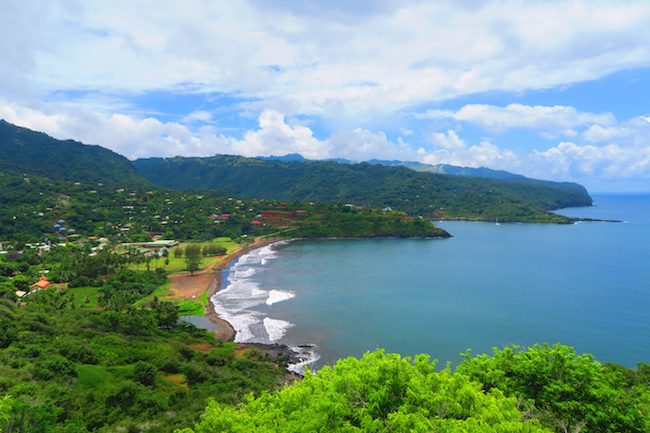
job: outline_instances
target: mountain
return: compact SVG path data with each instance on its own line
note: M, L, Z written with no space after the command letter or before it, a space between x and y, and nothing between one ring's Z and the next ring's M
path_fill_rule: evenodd
M417 171L460 176L479 177L493 179L525 179L525 176L502 170L496 170L484 167L475 168L469 167L463 167L445 164L427 164L413 161L383 160L372 159L367 163L388 166L402 166Z
M269 160L222 155L212 157L196 158L154 158L140 159L133 162L139 173L158 186L182 190L200 189L247 197L274 198L290 200L319 201L398 209L413 214L449 218L487 220L498 218L502 221L551 222L566 222L569 220L546 211L562 207L591 205L592 201L585 188L575 183L562 183L515 177L508 179L490 179L467 176L455 176L417 171L401 166L395 167L369 163L345 164L329 161L297 161Z
M307 160L307 159L302 156L301 154L294 153L292 154L287 154L283 156L277 156L273 155L265 157L263 156L256 157L257 159L264 160L274 160L286 162L303 162Z
M461 176L477 177L493 179L523 179L526 177L521 175L502 170L496 170L484 167L477 168L456 166L445 164L428 164L414 161L386 160L372 159L364 162L375 165L379 165L393 167L405 167L416 171ZM273 160L285 162L304 162L308 160L299 154L288 154L283 156L256 157L257 159L266 160ZM354 161L342 158L332 158L325 161L335 162L341 164L354 164L359 163Z
M139 175L128 159L112 151L97 145L87 145L71 140L57 140L43 133L34 131L0 120L0 170L21 174L31 174L53 179L84 182L89 183L100 182L110 185L133 186L144 186L149 183Z

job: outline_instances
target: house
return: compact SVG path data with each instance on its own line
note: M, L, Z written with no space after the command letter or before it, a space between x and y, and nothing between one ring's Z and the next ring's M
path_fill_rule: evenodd
M149 249L156 249L165 248L170 249L179 245L179 242L175 240L170 240L159 239L149 242L136 244L144 248Z
M30 289L34 290L37 289L44 289L51 285L52 283L47 280L44 274L43 274L38 282L35 283L30 286Z
M262 224L261 221L258 220L254 220L250 223L253 225L260 225Z

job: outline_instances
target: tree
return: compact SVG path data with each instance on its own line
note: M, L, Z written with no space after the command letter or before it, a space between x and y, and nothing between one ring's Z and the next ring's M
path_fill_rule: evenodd
M155 385L156 379L156 372L152 365L144 362L139 362L134 366L133 375L133 379L137 382L143 385L151 387L151 386Z
M189 245L185 248L185 252L186 258L185 257L186 264L186 268L192 275L196 271L200 269L200 265L202 256L201 251L201 247L198 245Z
M179 306L171 302L161 301L155 296L151 304L151 307L154 312L159 327L164 328L171 328L177 323L179 316Z
M173 249L173 254L175 258L179 258L182 257L183 253L183 249L181 247L177 247Z
M362 359L349 358L338 361L333 368L325 367L316 374L307 373L304 380L274 393L249 398L247 404L234 407L215 402L210 403L200 423L193 430L187 429L183 433L207 433L226 431L235 433L252 432L278 433L307 431L350 432L469 432L516 432L539 433L548 431L537 425L536 421L523 421L515 398L507 398L497 389L487 392L481 391L481 385L461 374L453 373L448 369L437 372L435 366L425 354L412 359L377 351L363 355Z
M578 355L573 348L557 344L552 346L543 343L522 351L518 346L509 346L501 350L495 349L493 355L479 355L473 358L469 353L464 356L465 360L457 367L458 371L483 384L484 390L498 389L525 402L534 416L538 418L548 427L562 433L571 431L607 433L622 432L647 432L647 411L650 406L650 391L646 388L637 392L631 391L623 374L598 362L589 354Z

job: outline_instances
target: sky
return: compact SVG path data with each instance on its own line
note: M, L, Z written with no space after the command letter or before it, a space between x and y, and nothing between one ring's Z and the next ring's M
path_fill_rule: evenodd
M544 179L580 182L594 192L650 192L650 1L483 1L301 0L189 0L185 1L3 0L0 24L0 119L59 137L105 146L132 159L156 156L207 156L217 154L255 156L299 153L308 158L391 159L502 169Z

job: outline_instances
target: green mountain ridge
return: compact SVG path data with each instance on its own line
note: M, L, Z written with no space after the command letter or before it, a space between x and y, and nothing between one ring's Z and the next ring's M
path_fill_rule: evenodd
M127 158L101 146L95 145L88 145L72 140L57 140L44 133L13 125L0 119L0 170L21 174L30 174L58 180L76 181L89 183L94 182L100 182L113 185L130 186L142 186L149 185L147 181L139 175Z
M57 140L43 133L32 131L0 120L0 170L10 173L45 177L50 179L87 183L103 183L110 186L145 188L153 185L176 190L207 191L218 194L255 198L354 204L361 206L401 210L413 215L448 219L493 220L497 218L501 221L568 223L571 219L547 212L556 208L592 205L592 200L585 188L575 183L543 181L485 168L476 169L450 166L440 167L397 161L373 161L361 163L305 160L297 155L273 158L248 158L237 156L150 158L133 161L100 146L85 144L71 140ZM449 174L434 173L439 169L446 170Z
M346 164L330 161L284 161L225 155L219 155L212 157L184 157L139 159L133 162L139 173L160 187L182 190L217 190L221 193L250 197L347 203L375 207L389 207L417 215L456 219L491 220L533 222L570 222L567 218L552 214L546 211L571 206L590 206L593 201L584 187L574 183L545 181L525 178L501 179L489 179L466 176L454 176L417 171L401 166L388 166L368 163Z
M372 159L365 161L355 161L343 158L331 158L324 161L335 162L342 164L355 164L364 162L369 164L396 167L405 167L417 171L451 175L476 177L498 179L523 179L527 177L522 175L513 173L503 170L497 170L484 167L467 167L444 164L428 164L415 161L387 160ZM264 157L256 157L256 159L264 160L288 162L304 162L309 161L300 154L295 153L282 156L277 156L273 155Z

